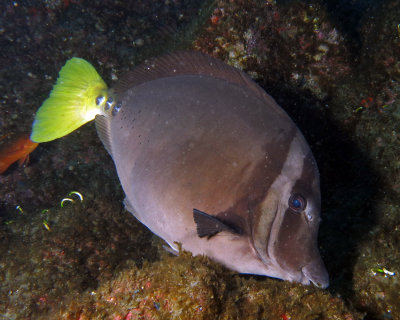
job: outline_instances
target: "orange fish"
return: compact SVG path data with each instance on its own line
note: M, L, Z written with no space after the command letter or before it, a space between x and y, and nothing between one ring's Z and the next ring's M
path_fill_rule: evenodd
M29 155L39 144L30 140L30 134L26 134L11 136L10 138L10 134L7 134L1 137L0 136L0 141L7 139L8 140L0 145L0 174L4 173L8 168L12 164L18 160L20 166L27 163L29 160Z

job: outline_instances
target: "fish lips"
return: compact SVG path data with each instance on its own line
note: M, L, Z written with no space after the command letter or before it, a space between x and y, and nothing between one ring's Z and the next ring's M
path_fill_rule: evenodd
M321 258L317 260L312 261L303 267L302 267L301 271L304 276L312 283L316 286L323 289L327 288L329 285L329 276L325 266Z

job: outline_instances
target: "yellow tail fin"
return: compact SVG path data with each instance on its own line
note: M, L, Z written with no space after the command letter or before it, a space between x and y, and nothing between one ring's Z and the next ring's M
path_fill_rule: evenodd
M60 71L58 79L49 96L40 107L36 114L32 129L31 140L38 143L50 141L64 136L70 133L86 123L94 119L96 115L100 113L100 109L96 102L96 98L101 95L106 97L107 93L107 86L95 69L90 63L83 59L74 57L68 60Z

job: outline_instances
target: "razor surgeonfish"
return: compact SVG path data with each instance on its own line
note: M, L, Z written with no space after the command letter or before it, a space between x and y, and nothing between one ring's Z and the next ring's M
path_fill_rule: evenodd
M114 161L120 181L126 196L124 205L135 217L168 243L174 251L178 252L177 242L195 255L203 254L233 270L243 273L263 275L307 284L311 282L322 288L328 287L329 277L318 250L317 237L320 220L320 198L319 175L316 163L309 147L296 125L268 94L244 73L218 60L201 53L184 51L148 60L121 79L111 91L90 64L83 59L71 58L62 69L56 84L49 97L37 112L31 137L34 142L45 142L64 136L88 121L95 119L98 135Z

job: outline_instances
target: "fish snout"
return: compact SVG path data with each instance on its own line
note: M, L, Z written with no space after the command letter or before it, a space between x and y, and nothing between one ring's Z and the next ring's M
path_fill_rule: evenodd
M318 257L318 259L312 261L306 265L302 268L302 272L305 277L316 286L323 289L327 288L329 285L329 276L323 261L321 257Z

